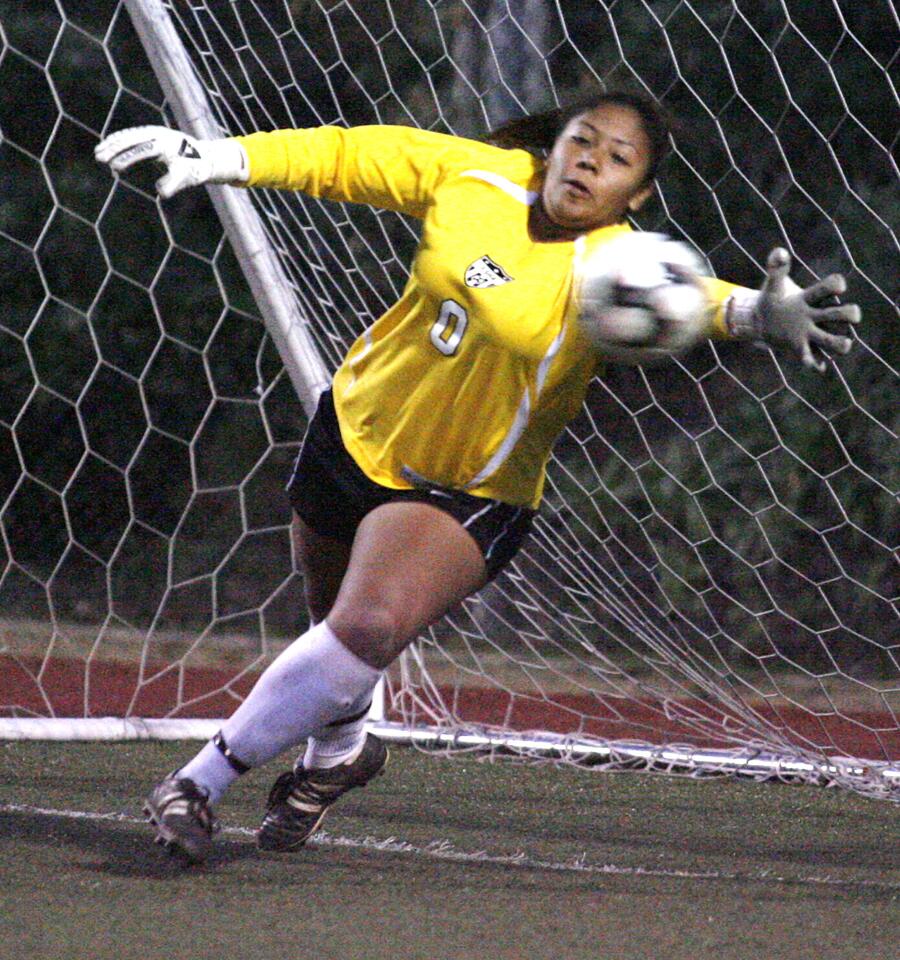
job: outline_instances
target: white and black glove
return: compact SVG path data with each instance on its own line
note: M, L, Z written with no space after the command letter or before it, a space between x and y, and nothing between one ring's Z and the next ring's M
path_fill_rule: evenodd
M777 247L769 253L766 266L767 277L759 291L741 290L731 297L726 307L726 325L731 335L737 339L755 339L773 347L786 349L798 357L805 366L824 372L827 366L823 355L844 355L851 349L852 341L850 337L830 333L819 325L823 322L860 323L861 311L857 304L837 302L836 298L846 291L846 282L842 274L832 274L806 288L800 287L789 278L791 259L787 250Z
M109 135L95 147L95 158L100 162L109 164L113 172L118 174L145 160L158 161L168 170L156 183L157 192L165 200L183 189L207 183L245 184L249 176L249 163L243 147L234 139L200 140L176 130L161 126L142 126L121 130Z

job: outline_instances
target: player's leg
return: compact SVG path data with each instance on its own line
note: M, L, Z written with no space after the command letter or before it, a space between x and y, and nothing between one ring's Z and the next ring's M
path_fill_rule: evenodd
M338 539L320 534L294 512L291 533L297 570L303 576L306 603L312 624L323 621L334 604L350 559L351 545Z
M531 526L533 510L456 493L448 496L432 488L423 500L413 502L405 495L395 495L365 516L357 529L347 570L326 624L334 641L364 664L382 670L426 627L440 618L453 605L479 588L514 556ZM323 727L310 731L305 755L295 765L294 776L305 777L304 771L336 768L335 777L350 776L357 757L370 776L373 745L364 733L368 698L353 705L360 709L336 717ZM275 789L269 806L284 802L283 788ZM291 778L288 772L281 787Z
M482 586L487 575L481 548L455 517L429 504L398 501L381 506L366 516L358 528L350 559L335 605L325 621L333 637L352 657L378 671L389 665L409 642L456 603ZM285 851L300 847L317 828L331 803L350 789L365 785L383 769L388 753L378 738L364 731L368 702L356 714L335 720L311 733L303 761L278 777L270 794L265 817L257 836L261 849ZM371 696L371 688L361 689L361 700Z
M423 628L440 618L449 607L484 584L485 564L478 545L454 517L425 503L387 503L368 514L360 524L336 598L331 592L337 581L335 577L317 587L319 598L330 602L327 624L344 647L378 670L384 669ZM310 732L304 757L300 759L296 767L323 769L353 762L364 746L368 703L344 717L333 718L325 726ZM327 575L327 567L311 557L309 567Z
M263 764L311 736L321 747L331 728L344 743L330 745L340 761L333 766L338 792L326 791L329 802L346 789L369 779L384 766L385 752L377 738L366 738L363 727L373 692L382 671L422 629L442 616L452 605L482 585L487 573L480 547L457 519L428 503L390 502L373 510L360 522L335 605L325 620L314 625L275 659L215 738L171 779L193 783L213 806L238 775ZM328 777L318 779L313 789L322 792ZM326 804L313 804L318 820ZM310 808L309 797L295 802Z
M323 621L334 604L350 559L352 545L319 533L295 513L292 526L292 536L297 566L303 577L307 606L312 624ZM310 733L304 753L296 759L295 768L330 768L355 760L364 745L364 732L369 710L364 709L349 717L339 718ZM273 789L272 797L279 792Z
M278 655L258 679L252 690L211 741L186 765L162 781L148 798L146 812L157 828L157 837L169 850L195 862L206 858L215 824L211 811L227 788L243 773L262 765L332 723L362 718L369 708L373 690L381 674L347 649L324 622L316 624ZM383 756L371 772L373 776L383 765Z
M428 503L402 501L385 504L367 515L357 530L349 564L334 605L326 621L344 646L367 664L383 671L422 630L442 617L451 607L483 586L486 580L486 563L479 545L455 517Z
M367 514L359 525L337 597L323 625L323 634L378 673L387 667L424 628L442 617L450 607L482 586L486 578L486 564L480 546L456 517L428 503L402 501L385 503ZM306 753L298 767L321 769L352 763L365 746L364 727L372 690L366 688L342 714L330 717L325 725L309 731ZM235 730L225 733L237 753L234 737L242 736Z
M234 756L255 767L313 732L364 713L381 672L419 632L484 583L486 566L479 546L455 518L431 505L413 502L391 502L374 509L360 523L334 607L323 622L316 624L277 658L221 730Z

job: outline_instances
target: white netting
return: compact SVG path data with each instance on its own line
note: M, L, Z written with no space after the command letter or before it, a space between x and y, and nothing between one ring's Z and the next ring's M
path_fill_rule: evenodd
M722 277L756 286L766 251L780 242L792 249L797 281L841 269L865 317L855 352L823 378L748 347L709 345L658 371L613 371L594 385L584 411L559 446L536 535L508 574L437 628L392 677L393 711L407 724L558 731L577 738L752 749L818 761L849 755L881 764L900 760L897 541L896 263L897 171L890 153L900 125L890 70L896 63L898 24L888 4L758 3L250 2L168 4L222 124L230 132L321 123L400 122L477 136L503 120L627 78L661 98L682 120L677 149L638 225L688 237ZM0 249L4 301L13 305L0 321L0 519L7 714L214 713L229 708L268 653L303 626L299 586L291 571L283 483L304 419L202 193L157 203L146 170L114 183L90 159L98 135L121 126L158 121L165 111L123 7L65 1L28 12L0 8L4 184ZM292 195L257 192L256 199L328 366L402 289L416 225L392 214L323 204ZM854 781L862 789L883 790L878 772Z

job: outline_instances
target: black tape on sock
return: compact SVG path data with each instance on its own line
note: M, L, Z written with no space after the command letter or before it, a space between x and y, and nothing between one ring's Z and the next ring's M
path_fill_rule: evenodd
M372 702L370 701L362 710L348 717L341 718L331 722L326 725L329 728L336 727L352 723L366 716L371 708Z
M236 757L227 744L221 732L218 732L212 739L212 743L222 754L233 769L240 775L249 771L251 767Z

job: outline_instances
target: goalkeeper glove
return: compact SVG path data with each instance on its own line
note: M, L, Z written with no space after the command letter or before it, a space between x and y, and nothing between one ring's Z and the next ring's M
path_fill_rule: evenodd
M850 337L833 334L818 326L822 321L858 324L862 313L856 304L839 304L835 298L846 291L846 282L841 274L832 274L806 288L800 287L789 278L791 259L786 249L778 247L770 252L767 261L767 276L759 292L739 289L730 299L726 308L726 325L730 334L737 339L754 339L773 347L786 348L798 357L805 366L824 372L826 364L820 352L843 355L851 349L852 341Z
M249 163L243 147L234 139L200 140L178 131L162 126L142 126L117 131L104 139L95 147L95 157L100 162L109 164L114 173L120 173L145 160L155 160L164 165L168 170L156 183L157 192L165 200L183 189L206 183L222 183L245 184L249 177Z

